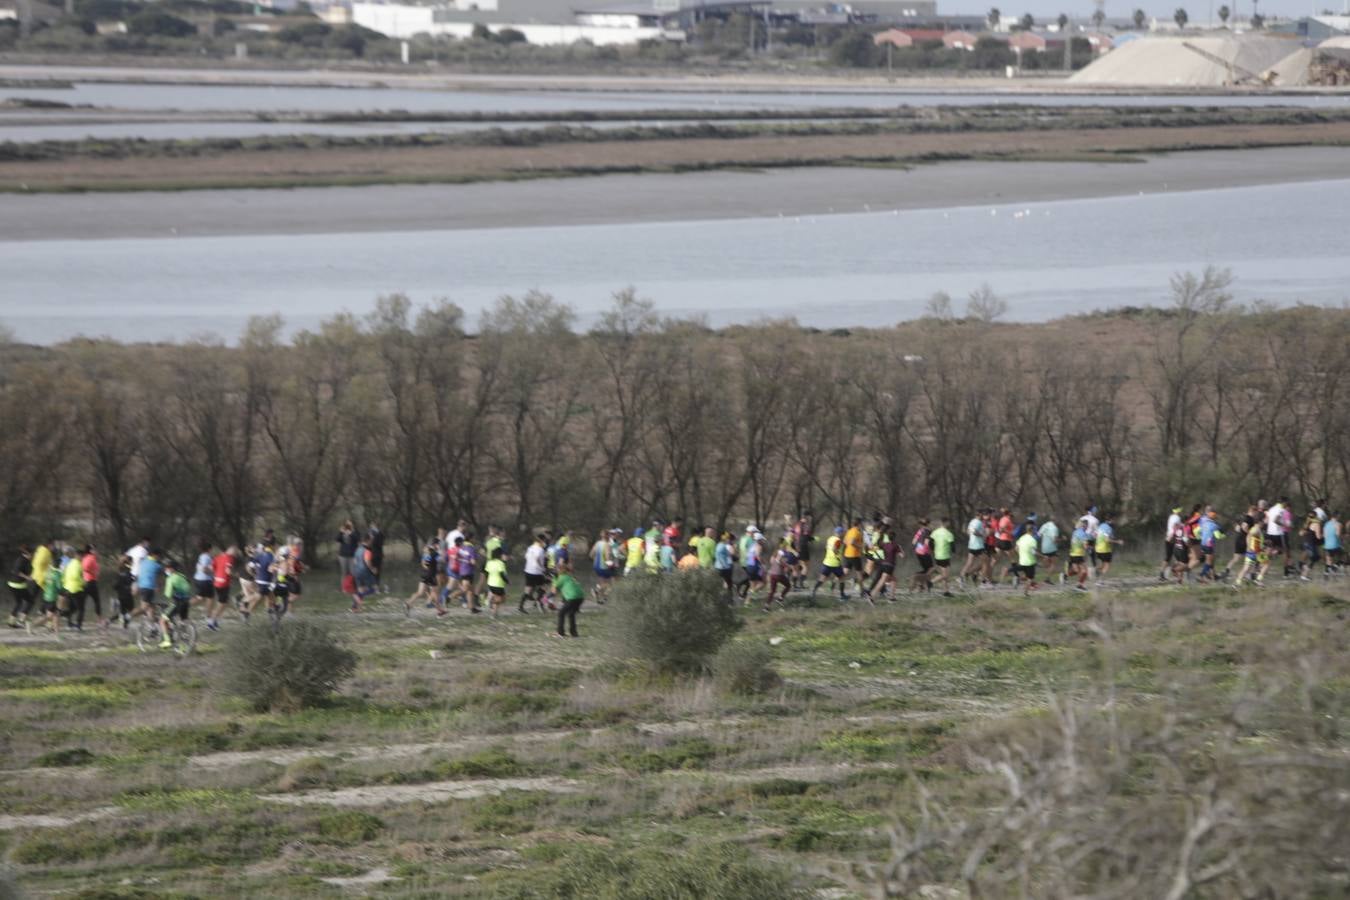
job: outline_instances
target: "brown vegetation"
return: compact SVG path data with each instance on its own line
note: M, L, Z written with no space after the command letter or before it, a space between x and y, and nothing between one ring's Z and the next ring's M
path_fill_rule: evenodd
M781 515L812 506L822 518L854 512L961 514L993 501L1072 514L1090 500L1119 513L1122 524L1150 519L1182 499L1218 501L1229 512L1257 495L1343 496L1350 485L1350 405L1342 388L1350 371L1350 312L1324 309L1232 311L1221 272L1176 280L1174 307L1024 326L931 317L884 330L821 333L786 322L712 332L696 322L662 320L647 303L626 292L589 334L575 334L572 311L539 294L501 300L468 335L458 309L446 303L416 313L404 297L385 298L365 321L344 314L288 340L278 319L255 320L234 348L206 343L152 346L81 340L51 348L8 348L0 367L0 511L12 543L72 518L123 546L144 531L175 547L202 533L242 542L262 520L296 530L313 551L343 515L374 519L414 541L461 515L475 523L586 528L647 521L656 513L720 525L749 518L767 525Z
M75 145L51 158L0 162L0 190L137 190L430 182L448 183L620 172L681 171L723 168L918 162L943 159L998 158L1062 159L1067 156L1303 145L1343 145L1350 142L1350 120L1233 124L1165 124L1135 127L1088 127L1066 122L1028 129L1022 126L1001 130L983 127L856 134L839 125L835 133L757 133L753 130L701 137L698 127L685 136L618 137L602 132L552 142L521 138L527 146L493 146L431 136L425 140L406 138L364 142L323 141L300 152L288 145L271 149L239 142L199 148L190 153L167 142L138 144L136 155L115 159L77 153ZM561 129L570 134L584 129Z

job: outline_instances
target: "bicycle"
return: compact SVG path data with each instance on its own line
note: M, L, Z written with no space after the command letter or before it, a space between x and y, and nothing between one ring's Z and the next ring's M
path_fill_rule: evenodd
M197 638L196 628L191 622L183 621L176 623L169 621L169 638L172 643L172 651L179 656L189 656L195 649ZM142 621L138 626L136 640L138 649L143 653L160 648L162 636L160 622L156 619Z

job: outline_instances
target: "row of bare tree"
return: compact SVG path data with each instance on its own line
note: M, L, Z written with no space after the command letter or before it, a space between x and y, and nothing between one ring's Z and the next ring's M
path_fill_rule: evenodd
M417 310L402 296L385 297L367 318L336 314L315 331L286 336L280 318L254 319L236 344L131 345L81 340L49 348L7 346L0 364L0 547L51 534L98 536L124 546L143 533L176 548L202 534L241 543L265 524L301 535L312 553L348 515L415 542L458 518L515 528L631 526L658 515L720 526L755 521L765 527L809 507L823 524L849 514L962 515L984 503L1073 514L1091 501L1139 524L1182 502L1217 501L1228 513L1259 495L1342 496L1350 480L1350 313L1329 309L1245 310L1231 309L1222 272L1175 279L1173 308L1032 325L927 318L891 329L825 333L778 321L714 332L695 321L664 319L631 292L620 293L592 330L579 335L570 309L541 294L499 300L470 335L459 309L445 302Z

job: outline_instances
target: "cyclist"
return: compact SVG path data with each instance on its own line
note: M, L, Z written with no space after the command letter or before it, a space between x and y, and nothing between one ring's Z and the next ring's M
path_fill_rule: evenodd
M192 587L173 560L167 560L163 566L165 574L163 596L165 602L161 607L157 605L156 610L161 631L160 649L172 648L172 619L176 617L183 622L187 622L192 598ZM141 561L144 569L145 561Z

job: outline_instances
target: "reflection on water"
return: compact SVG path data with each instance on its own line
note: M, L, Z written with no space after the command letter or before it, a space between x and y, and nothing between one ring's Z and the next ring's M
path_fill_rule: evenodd
M881 325L921 314L926 297L941 289L959 298L986 281L1010 302L1012 319L1039 320L1114 306L1162 302L1170 274L1214 264L1233 268L1240 299L1323 303L1350 300L1350 262L1339 237L1350 232L1350 179L1299 184L1003 206L665 224L287 236L0 243L0 318L26 340L53 341L80 333L147 339L182 338L208 330L232 338L252 314L281 312L292 326L306 327L340 309L369 310L378 294L404 290L419 302L447 296L473 314L501 294L543 289L577 308L583 323L607 303L611 292L632 284L667 313L702 313L715 325L789 314L818 327Z

